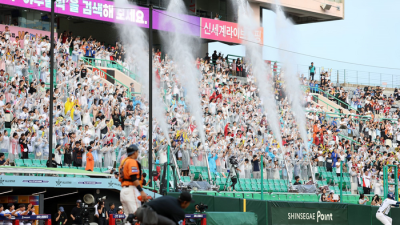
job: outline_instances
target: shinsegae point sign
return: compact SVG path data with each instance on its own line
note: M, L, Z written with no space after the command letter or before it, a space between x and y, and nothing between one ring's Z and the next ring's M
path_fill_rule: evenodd
M290 205L277 204L275 205L271 205L272 225L285 225L283 224L291 225L319 224L328 225L348 225L348 211L347 206L339 206L335 207L333 206L331 207L327 205L323 207L317 207L317 204L313 207L309 205L298 205L298 206L294 204Z

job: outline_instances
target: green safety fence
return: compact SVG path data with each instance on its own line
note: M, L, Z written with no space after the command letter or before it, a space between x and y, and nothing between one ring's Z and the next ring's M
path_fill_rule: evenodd
M259 225L280 225L284 224L303 225L313 224L336 225L375 225L382 224L376 218L376 213L379 207L375 206L342 203L320 202L299 202L277 201L268 201L249 199L212 196L205 194L193 194L194 204L185 209L185 213L190 214L195 212L194 205L201 203L208 205L206 212L251 212L257 214L257 221ZM392 208L389 215L392 219L394 224L400 224L400 208ZM180 193L167 193L167 195L178 197Z
M208 212L206 213L207 225L219 225L223 224L236 225L256 225L258 224L257 219L257 217L255 213L247 212Z
M88 57L81 57L82 60L86 61L90 61L92 65L100 66L102 67L113 68L118 70L122 72L126 75L130 77L135 80L138 78L136 74L129 69L118 63L119 62L109 60L92 58Z
M123 83L116 79L112 76L108 74L103 70L96 66L95 63L92 62L95 60L89 60L88 58L82 57L82 60L87 64L100 71L106 75L107 75L107 78L111 78L112 79L116 82L123 86L127 89L127 92L128 96L132 97L133 94L139 94L141 93L134 92L130 92L130 88Z

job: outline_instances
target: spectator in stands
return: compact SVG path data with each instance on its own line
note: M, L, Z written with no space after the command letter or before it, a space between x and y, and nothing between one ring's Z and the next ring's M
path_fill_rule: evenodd
M360 194L359 200L359 204L362 205L366 205L369 200L368 197L363 194Z
M336 159L338 160L335 165L336 169L337 178L338 177L342 176L341 175L341 158L339 157Z
M55 155L53 152L52 155L51 161L49 160L47 160L46 165L48 167L57 168L59 166L63 166L59 164L55 161Z
M72 165L72 154L73 152L69 143L66 143L64 147L64 165L68 167L71 167Z
M330 152L329 151L328 156L326 159L326 169L328 172L332 172L332 170L333 160L331 156L332 156L332 153Z
M82 159L84 150L83 149L81 145L81 143L82 142L79 141L75 142L75 147L73 151L73 158L74 166L78 167L82 166Z
M322 188L322 193L320 197L319 202L326 202L326 189L324 188Z
M363 185L364 194L370 194L371 182L371 177L370 170L368 169L366 169L365 172L361 171L361 174L363 183L362 187Z
M355 167L352 167L350 173L351 189L351 193L353 194L357 194L358 180L358 174Z
M294 185L302 185L301 180L300 182L300 178L301 177L297 176L295 177L295 181Z
M9 159L5 159L5 154L4 153L0 153L0 166L4 166L9 165Z
M311 66L309 66L310 80L314 80L315 71L315 67L313 62L311 62Z
M146 181L147 174L146 173L142 173L142 186L148 186L148 185L150 182L150 180L148 180Z
M253 155L253 159L251 161L252 165L253 177L255 179L259 179L261 178L260 163L259 165L260 161L260 160L257 155Z
M381 206L382 203L382 199L380 198L378 194L375 194L373 198L372 197L371 205L374 206Z

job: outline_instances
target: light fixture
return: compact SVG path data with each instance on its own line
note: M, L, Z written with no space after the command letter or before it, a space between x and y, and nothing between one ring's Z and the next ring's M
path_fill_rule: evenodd
M11 189L11 190L0 193L0 195L3 194L13 192L13 189Z
M59 197L70 195L78 193L78 189L76 192L73 192L65 194L58 195L50 197L44 198L44 200L46 200Z
M324 10L331 10L329 9L333 6L332 5L323 3L319 6Z
M37 195L42 194L47 192L46 188L45 190L41 192L34 193L31 195Z

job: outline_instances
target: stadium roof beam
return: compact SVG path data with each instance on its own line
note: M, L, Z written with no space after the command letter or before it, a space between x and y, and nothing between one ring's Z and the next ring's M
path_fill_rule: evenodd
M284 0L280 0L281 6L287 16L293 18L293 21L297 24L301 24L319 22L329 21L336 20L340 20L344 19L344 0L328 1L304 0L300 1ZM275 4L275 0L249 0L251 6L254 11L258 10L263 9L275 10L276 6ZM332 7L329 9L323 9L320 4L323 3L330 5ZM308 19L298 19L304 17Z

